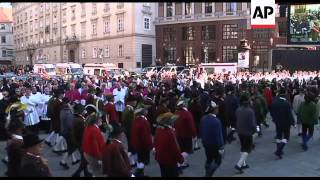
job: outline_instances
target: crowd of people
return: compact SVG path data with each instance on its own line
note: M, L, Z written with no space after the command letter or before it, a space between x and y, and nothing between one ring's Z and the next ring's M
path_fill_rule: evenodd
M205 151L206 159L205 166L205 176L211 177L218 168L223 160L225 146L233 142L237 133L241 144L239 161L235 163L235 169L241 173L250 166L246 162L251 151L255 148L254 137L262 135L263 126L269 127L266 117L269 112L275 125L276 150L274 154L281 159L283 155L284 148L290 138L290 126L298 126L303 149L308 151L308 142L313 135L314 125L318 123L320 112L320 105L318 88L320 84L319 72L296 72L291 74L287 71L264 73L258 73L240 72L234 75L213 74L205 78L193 77L173 77L164 81L154 76L147 78L143 76L127 77L116 79L111 77L71 79L68 83L58 79L46 80L35 80L31 78L25 82L21 80L3 79L0 86L1 93L0 108L0 139L7 142L7 156L2 160L8 165L7 176L52 176L48 163L42 153L44 143L61 156L60 164L62 168L69 169L70 159L72 164L79 164L78 169L73 173L72 177L79 177L83 171L84 176L118 176L129 177L136 176L140 177L145 176L144 169L150 162L150 155L154 152L154 157L158 164L163 177L178 177L188 165L188 157L201 148L201 144ZM39 138L39 131L44 131L48 136L43 140Z

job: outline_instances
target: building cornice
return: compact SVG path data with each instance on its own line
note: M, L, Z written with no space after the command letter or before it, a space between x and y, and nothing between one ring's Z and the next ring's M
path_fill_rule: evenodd
M91 39L85 40L81 40L80 39L79 44L83 43L99 41L106 40L116 39L120 38L133 37L142 37L151 38L155 38L155 36L153 35L148 35L136 33L132 33L132 34L119 35L113 36L109 36L98 38ZM59 46L57 47L64 46L66 45L63 43L56 43L54 44L50 44L42 46L36 46L35 49L48 48L54 47ZM16 52L23 52L29 50L25 48L23 49L16 50Z
M20 8L18 12L16 8L17 7L12 6L12 14L13 16L20 13L25 10L37 4L35 3L30 3L32 4L28 5L25 7L21 9Z

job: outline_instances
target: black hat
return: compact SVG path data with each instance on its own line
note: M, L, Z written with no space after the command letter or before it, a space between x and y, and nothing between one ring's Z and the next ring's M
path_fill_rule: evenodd
M23 148L29 148L42 142L43 140L38 137L38 135L31 133L29 134L28 134L24 136L23 137Z
M98 95L99 95L103 92L102 91L98 86L95 90L95 94Z
M74 113L77 114L81 114L85 109L85 107L81 104L76 104L74 107Z
M115 123L113 124L112 125L112 132L109 134L113 137L114 137L122 133L123 131L123 129L120 124L116 123Z
M70 102L69 98L65 97L62 99L62 103L64 104L68 104Z
M24 87L28 89L31 89L32 87L30 83L24 83Z
M61 88L59 88L55 91L56 95L60 95L65 93L63 88L59 87Z
M130 94L127 99L127 103L128 102L138 101L137 100L135 96Z

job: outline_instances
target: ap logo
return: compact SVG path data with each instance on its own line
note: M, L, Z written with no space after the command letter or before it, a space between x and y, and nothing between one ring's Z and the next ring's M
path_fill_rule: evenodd
M275 0L251 0L251 28L275 28L275 10L276 6L275 4Z

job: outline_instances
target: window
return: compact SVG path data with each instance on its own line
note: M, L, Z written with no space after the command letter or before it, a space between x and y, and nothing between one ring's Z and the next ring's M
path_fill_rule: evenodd
M206 44L206 45L202 47L201 54L201 59L203 62L201 63L211 63L215 62L216 58L216 55L214 49L213 50L212 46Z
M62 14L62 22L66 22L66 9L63 9Z
M195 32L194 27L190 26L188 27L183 27L182 32L183 30L182 34L183 36L183 40L195 40Z
M167 17L172 17L173 15L173 4L171 3L167 3Z
M37 32L38 26L38 20L36 18L34 28Z
M91 22L92 24L92 35L97 35L97 20L95 20Z
M237 7L236 8L236 3L226 3L226 12L235 12Z
M117 23L118 27L117 25L117 31L120 32L120 31L124 31L124 14L121 14L117 15Z
M71 12L71 19L72 21L75 20L76 17L75 6L73 6Z
M237 39L238 37L238 24L224 24L223 27L223 38L224 40L231 39Z
M104 50L104 56L105 58L109 58L110 56L110 51L109 47L106 47Z
M137 64L136 62L137 68L141 68L141 62L137 62Z
M104 10L104 12L108 12L110 10L109 3L105 3Z
M164 33L163 31L164 37L164 42L170 43L174 43L176 41L175 30L174 28L165 28L163 29Z
M118 63L118 68L122 69L123 67L123 63Z
M269 30L267 29L253 29L253 38L255 39L259 39L259 41L267 41L265 40L269 41Z
M117 8L120 9L124 7L124 3L117 3Z
M150 30L151 29L150 24L150 18L148 17L144 17L144 30Z
M7 55L7 51L6 50L2 50L2 57L6 57Z
M97 4L96 3L92 3L92 13L93 15L97 14Z
M66 27L62 27L62 35L65 39L67 36Z
M186 1L185 6L185 15L191 15L192 11L192 7L190 1L188 4Z
M285 22L278 22L278 25L279 37L286 37L287 35L287 28Z
M237 62L237 56L238 52L237 50L237 46L223 46L223 62Z
M93 56L91 57L96 58L98 57L98 48L93 48Z
M268 58L269 57L268 52L268 46L262 46L254 45L252 48L252 53L253 57L255 56L259 56L259 63L257 65L258 68L262 68L264 66L262 65L267 66Z
M86 22L82 22L81 25L81 36L83 39L86 35Z
M81 54L81 58L85 58L86 57L86 53L85 49L82 49Z
M205 5L205 13L207 14L208 13L212 13L212 3L211 2L209 3L206 2Z
M85 16L86 14L86 4L85 3L81 3L81 17Z
M195 52L193 47L191 46L187 46L189 47L185 47L185 49L183 51L184 57L186 64L186 65L195 64L195 58L194 60L195 54Z
M53 23L57 23L57 13L54 13L53 16Z
M5 24L0 24L0 30L5 30Z
M202 26L202 40L214 40L215 38L215 26L213 25L209 25L207 26Z
M144 6L150 7L150 3L143 3L143 7Z
M29 17L30 15L30 19L32 19L33 15L32 14L32 10L30 10Z
M104 33L110 33L110 17L108 17L104 19Z
M169 48L165 48L164 51L164 57L167 63L175 63L176 59L176 48L174 47L167 47Z
M123 45L119 45L118 50L118 55L119 57L123 57Z
M71 25L71 30L72 36L76 36L75 35L76 24L72 24L74 25Z
M1 43L6 43L6 36L1 36Z

